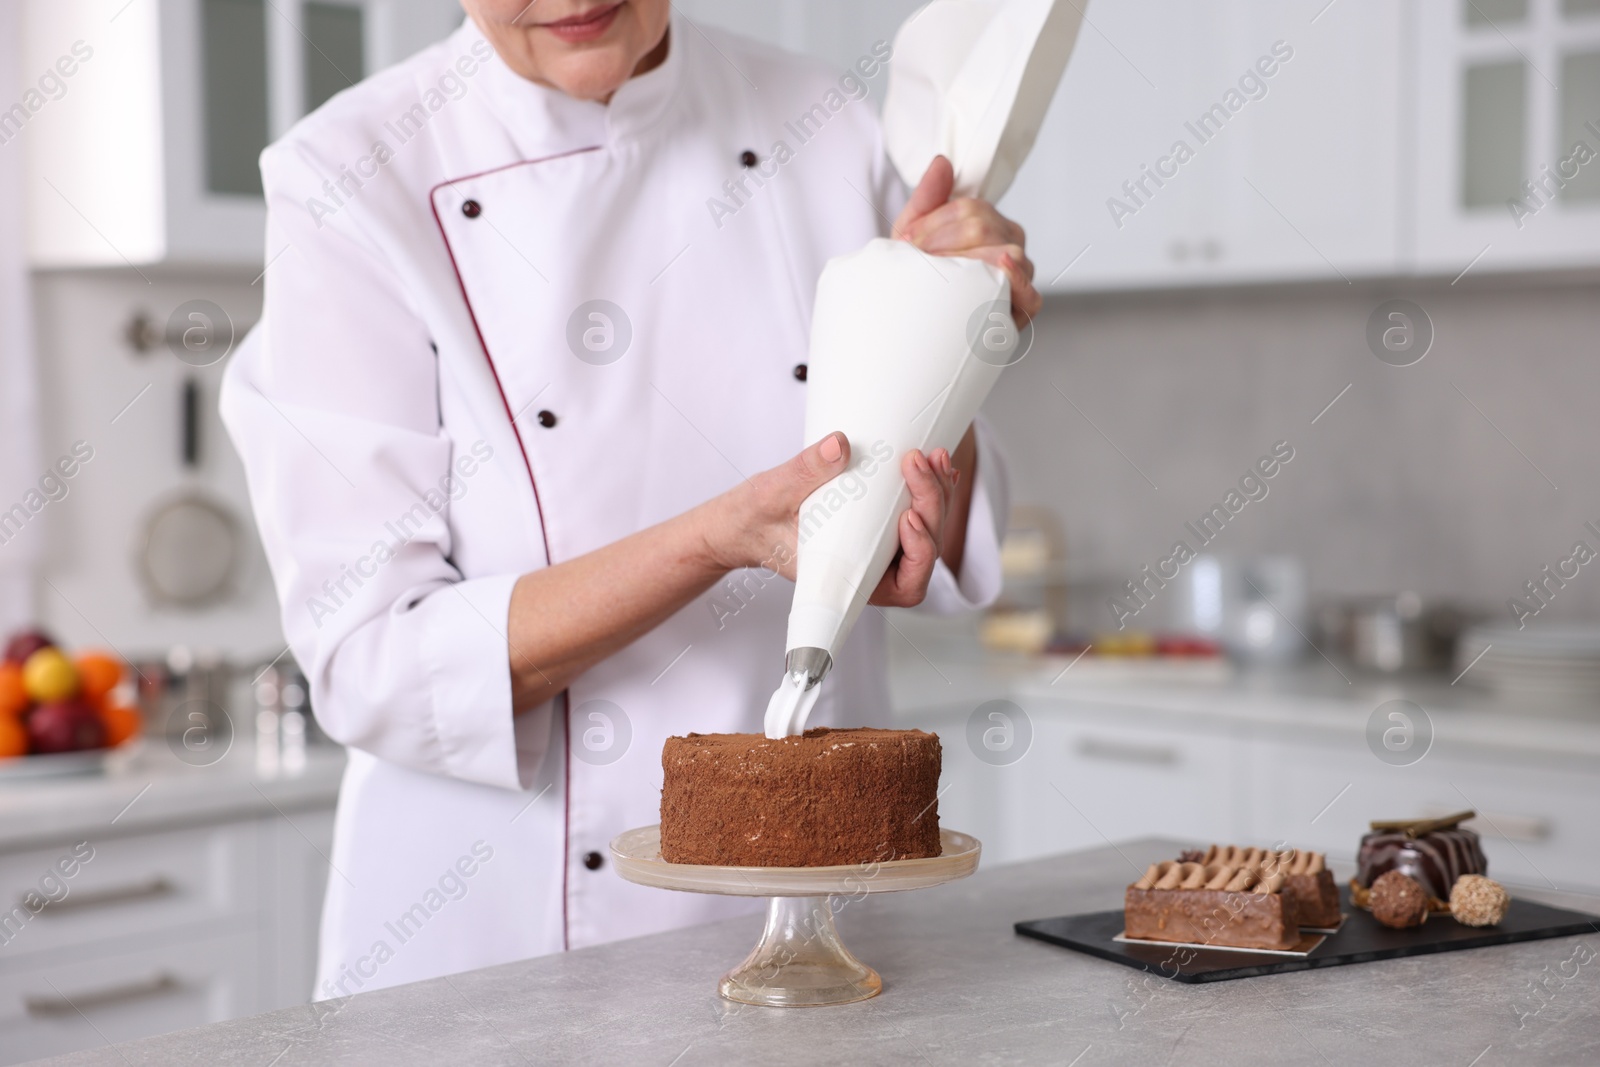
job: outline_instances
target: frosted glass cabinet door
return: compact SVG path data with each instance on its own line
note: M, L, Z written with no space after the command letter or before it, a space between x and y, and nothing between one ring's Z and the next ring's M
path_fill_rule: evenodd
M319 107L335 94L361 80L366 70L364 39L365 12L360 5L307 0L303 8L305 36L302 45L304 110L308 113Z
M1475 272L1589 266L1600 263L1600 3L1588 0L1440 0L1418 5L1415 44L1416 93L1414 219L1415 266L1422 271L1456 276L1469 267Z
M161 260L174 263L255 262L261 255L264 220L257 156L274 133L269 119L271 6L262 0L159 0L159 55L151 57L152 72L160 83L162 127L146 134L162 146L166 248Z
M266 32L267 9L264 0L200 0L201 68L203 95L204 188L212 194L261 197L262 189L257 159L269 140Z

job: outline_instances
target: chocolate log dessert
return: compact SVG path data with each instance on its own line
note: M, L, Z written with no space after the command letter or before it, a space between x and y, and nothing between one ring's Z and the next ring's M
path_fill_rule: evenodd
M1429 895L1433 911L1446 911L1451 890L1458 878L1465 874L1487 874L1487 864L1477 833L1460 827L1460 823L1474 816L1475 812L1465 811L1439 819L1419 820L1375 821L1360 843L1357 874L1352 883L1352 898L1358 906L1369 907L1369 891L1377 878L1392 870L1397 870L1414 879Z
M1300 940L1299 922L1294 899L1283 892L1285 874L1264 874L1261 868L1167 861L1151 865L1138 881L1127 888L1125 896L1125 935L1130 938L1248 948L1289 950Z
M1310 927L1329 928L1338 926L1342 917L1338 890L1323 853L1299 850L1275 851L1252 847L1212 845L1206 850L1188 850L1179 857L1180 861L1197 862L1203 865L1258 866L1267 874L1280 873L1285 876L1283 891L1294 900L1300 925Z
M941 855L937 800L942 753L938 736L920 731L815 728L799 736L770 739L760 734L691 734L667 739L662 755L664 778L661 806L661 855L669 863L736 866L799 867L862 864Z

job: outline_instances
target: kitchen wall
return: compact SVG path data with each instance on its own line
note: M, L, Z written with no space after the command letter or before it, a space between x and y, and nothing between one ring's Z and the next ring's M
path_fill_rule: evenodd
M128 656L164 651L174 643L227 653L241 660L270 659L282 649L275 599L246 498L242 469L217 415L217 390L225 361L199 368L180 361L164 343L141 355L123 337L130 316L143 309L160 329L174 309L189 300L206 299L223 308L242 332L259 314L260 288L247 277L232 278L216 272L164 273L148 267L133 271L38 272L34 276L35 317L41 379L41 456L52 463L81 440L93 448L93 456L68 483L67 496L46 506L34 521L45 525L41 580L35 590L39 620L69 645L113 646ZM144 523L156 505L186 491L203 491L234 512L242 532L243 558L233 593L213 607L179 612L152 604L134 575ZM190 471L181 463L181 381L192 373L201 386L200 464Z
M1261 501L1249 503L1209 546L1221 553L1293 552L1306 559L1314 592L1345 594L1404 590L1481 601L1510 621L1506 602L1545 565L1567 557L1580 537L1599 550L1600 539L1581 527L1600 520L1595 451L1600 439L1594 408L1600 386L1600 287L1594 280L1470 277L1448 281L1054 297L1038 322L1034 349L1003 376L986 409L1008 442L1017 502L1054 506L1065 521L1069 561L1123 580L1167 554L1187 522L1207 511L1274 442L1286 439L1296 451ZM1431 318L1437 334L1427 357L1409 368L1386 365L1367 348L1366 322L1378 303L1395 297L1414 300ZM1600 616L1600 570L1582 569L1537 620ZM1110 626L1113 614L1098 602L1091 619Z
M1336 595L1406 589L1482 602L1509 620L1505 602L1543 567L1569 555L1586 521L1600 522L1595 457L1600 428L1592 412L1600 383L1600 287L1592 279L1467 277L1452 287L1445 282L1139 293L1050 298L1028 356L1004 375L986 409L1008 444L1016 502L1046 504L1063 516L1071 563L1120 580L1161 557L1255 460L1282 439L1296 450L1262 501L1250 503L1209 547L1223 553L1293 552L1306 559L1314 591ZM97 450L62 502L49 504L40 618L72 644L109 642L131 654L182 643L267 659L282 648L269 576L254 538L239 465L214 410L221 364L192 371L163 348L140 356L121 337L129 314L142 307L160 320L185 299L210 298L243 325L256 316L260 292L247 280L92 272L35 275L42 371L44 455L52 460L82 438ZM183 614L151 605L134 578L133 558L151 502L186 487L203 487L231 505L246 525L247 556L236 594L217 607ZM1376 305L1394 296L1414 300L1428 312L1437 333L1429 355L1410 368L1384 365L1366 347L1366 321ZM204 396L202 468L187 473L178 460L179 384L184 372L198 376ZM1539 616L1540 621L1600 615L1600 574L1584 569ZM1088 613L1097 626L1115 619L1097 602Z

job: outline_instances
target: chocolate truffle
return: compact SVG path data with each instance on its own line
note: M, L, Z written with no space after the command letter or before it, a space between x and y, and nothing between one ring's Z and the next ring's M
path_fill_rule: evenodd
M1462 875L1456 882L1450 893L1449 905L1452 916L1463 925L1478 927L1493 926L1503 921L1510 902L1510 895L1500 884L1482 875Z
M1426 921L1429 911L1429 894L1415 879L1398 871L1390 871L1377 878L1371 888L1370 904L1373 917L1385 926L1400 929L1418 926Z

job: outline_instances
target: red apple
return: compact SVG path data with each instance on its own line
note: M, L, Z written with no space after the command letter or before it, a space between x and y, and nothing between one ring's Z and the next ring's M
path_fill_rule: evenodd
M12 635L5 646L4 662L20 666L34 653L44 648L55 647L56 643L49 635L38 629L21 630Z
M59 753L99 748L105 745L105 731L102 721L89 704L76 698L39 705L28 714L26 721L31 751L35 753Z

